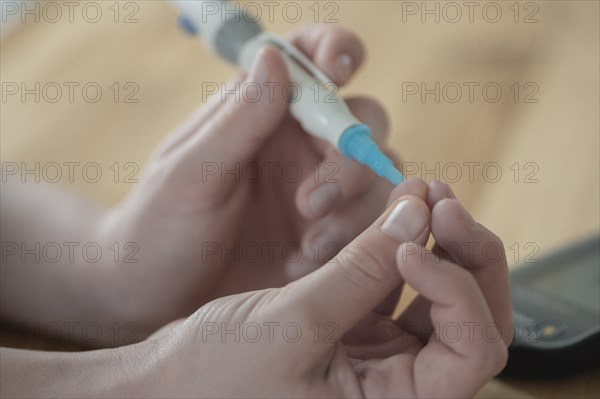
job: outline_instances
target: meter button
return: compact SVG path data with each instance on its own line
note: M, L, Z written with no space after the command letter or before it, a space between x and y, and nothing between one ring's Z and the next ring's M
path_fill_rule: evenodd
M561 321L557 320L552 320L540 323L538 331L538 339L545 341L549 341L557 339L565 333L567 327L565 323Z

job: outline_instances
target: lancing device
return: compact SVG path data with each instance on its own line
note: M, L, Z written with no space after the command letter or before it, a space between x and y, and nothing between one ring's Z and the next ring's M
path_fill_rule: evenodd
M403 176L390 159L386 157L373 140L370 128L354 117L346 103L336 95L337 89L333 82L308 59L302 52L285 40L269 32L264 32L255 18L247 14L243 8L224 0L217 1L191 0L172 0L180 12L180 24L188 33L201 35L208 46L223 58L248 71L260 48L269 45L279 50L288 69L289 79L295 83L291 86L290 112L306 132L329 142L333 145L346 157L357 161L368 166L378 175L397 185L403 181Z

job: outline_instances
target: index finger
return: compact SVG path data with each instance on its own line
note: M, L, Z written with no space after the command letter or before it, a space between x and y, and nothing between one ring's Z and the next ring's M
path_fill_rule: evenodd
M427 344L414 359L412 385L416 397L437 397L441 395L449 397L471 397L490 379L503 369L507 359L507 349L481 290L471 273L463 268L448 261L440 259L430 252L414 244L403 244L398 250L397 261L400 272L405 281L432 303L430 314L435 327L435 332ZM387 366L393 368L393 364L399 362L397 357L386 358Z
M437 243L455 262L468 270L480 286L495 320L501 328L505 343L509 345L513 337L512 326L512 312L510 302L507 261L503 243L495 234L474 220L461 204L456 200L447 198L436 203L432 210L432 234Z

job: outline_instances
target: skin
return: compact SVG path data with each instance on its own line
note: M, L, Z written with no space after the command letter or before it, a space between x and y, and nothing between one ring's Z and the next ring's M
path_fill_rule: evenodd
M98 265L20 263L13 258L2 264L2 318L27 322L76 321L95 320L105 328L116 322L135 322L140 339L155 333L137 344L86 352L56 353L1 348L1 396L50 397L56 396L297 397L448 397L471 396L503 367L512 335L506 259L500 239L470 218L447 185L410 180L394 188L363 167L342 158L333 148L305 134L288 114L285 99L235 102L230 96L202 107L156 151L140 183L121 204L108 211L62 193L38 192L18 185L2 191L3 241L57 241L134 242L139 246L138 263L109 262ZM337 27L319 26L302 29L291 36L296 45L339 84L345 83L364 55L356 37ZM285 179L250 181L199 173L208 162L224 163L229 171L237 164L293 161L301 166L303 178L293 183ZM202 243L219 243L227 247L248 243L299 243L303 257L293 261L281 254L254 262L207 255ZM288 79L281 59L273 49L263 49L254 68L241 81L285 83ZM373 128L376 140L383 144L387 128L382 109L369 99L348 101L355 115ZM462 257L450 249L470 242L494 243L503 251L493 262L481 255ZM405 282L421 293L397 321L388 317ZM235 329L236 324L260 326L262 334L257 341L209 332L208 328ZM277 331L272 340L264 325L297 323L303 334L293 345ZM314 163L337 165L336 182L328 183L314 178ZM458 341L426 327L456 323L462 327ZM334 186L328 199L316 208L310 194L325 185ZM333 252L321 253L315 258L310 248L315 242L335 244ZM335 68L338 54L348 54L353 61L351 71ZM481 327L494 322L500 333L497 339L487 339ZM436 242L435 255L422 255L431 233ZM121 345L125 342L101 340L100 347ZM400 207L410 203L411 212L395 213ZM399 215L391 225L384 222L393 215ZM184 320L156 329L182 316ZM408 232L406 226L420 226ZM474 330L464 330L465 322Z
M150 160L140 181L123 202L109 210L90 206L87 200L76 201L60 192L50 196L31 187L11 187L3 199L6 204L3 215L21 208L20 214L3 223L3 237L9 242L98 242L105 251L114 243L134 243L139 250L135 256L139 263L109 262L98 267L81 267L77 264L23 264L16 255L2 266L3 281L12 281L1 286L15 301L3 301L2 314L10 320L51 322L56 320L87 321L90 313L106 329L115 324L135 323L137 340L143 338L173 319L188 316L204 303L220 296L270 287L280 287L314 270L332 257L370 224L382 211L392 187L363 166L346 159L329 144L307 135L289 114L287 101L278 89L272 99L265 95L255 102L238 101L230 94L224 101L219 93L196 112L162 143ZM329 25L315 25L291 33L290 39L339 85L343 85L363 61L364 51L361 42L347 30ZM241 76L230 83L265 82L283 87L288 81L287 71L279 55L272 48L264 48L249 76ZM381 106L368 98L347 99L353 113L372 127L376 141L382 144L387 133L387 119ZM274 164L275 178L268 178L268 168L263 169L264 177L255 182L246 179L222 178L220 171L248 165ZM236 243L243 246L258 246L262 256L251 262L222 254L235 248ZM334 194L314 211L310 195L323 186ZM282 175L282 168L290 164L301 166L301 178L295 181ZM78 212L57 216L56 209L62 208L65 200ZM283 252L285 244L301 249L301 259ZM353 61L341 69L336 66L336 60L342 54ZM215 164L219 169L217 174L202 173L203 167ZM116 345L112 338L97 343L101 346ZM24 204L39 210L33 219ZM27 292L14 288L25 284L33 288ZM40 195L50 199L46 202L33 201ZM269 243L279 243L271 256ZM206 255L216 247L217 254ZM39 225L49 227L40 232Z
M392 205L384 214L328 263L314 272L281 288L266 289L220 298L205 305L184 321L171 323L141 343L114 349L68 354L2 349L2 395L21 396L248 397L470 397L505 366L510 338L510 308L507 299L506 263L477 263L482 259L463 265L435 257L419 244L431 234L437 239L451 231L456 244L471 239L501 243L493 234L472 220L456 199L445 197L428 206L427 200L438 195L423 182L411 181L398 187L392 195ZM400 238L386 229L384 222L399 204L407 201L422 210L423 228ZM421 294L397 321L372 312L395 288L405 283L409 284ZM416 326L419 322L476 326L471 329L459 328L460 335L408 330L402 326ZM364 319L387 323L386 334L373 334L373 329L364 330ZM501 334L490 338L482 328L493 323ZM415 218L414 213L396 219L397 225L405 225ZM484 293L481 286L499 276L494 289ZM298 328L284 335L282 327L293 322ZM279 327L269 332L268 325ZM344 343L348 337L354 344Z

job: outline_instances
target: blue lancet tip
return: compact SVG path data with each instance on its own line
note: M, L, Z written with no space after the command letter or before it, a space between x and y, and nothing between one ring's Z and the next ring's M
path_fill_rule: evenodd
M339 149L346 157L357 160L359 162L368 166L378 175L385 178L394 185L398 185L403 181L403 177L400 171L394 167L393 162L387 157L386 157L373 140L371 131L367 125L362 124L358 124L347 128L340 138L339 145Z

